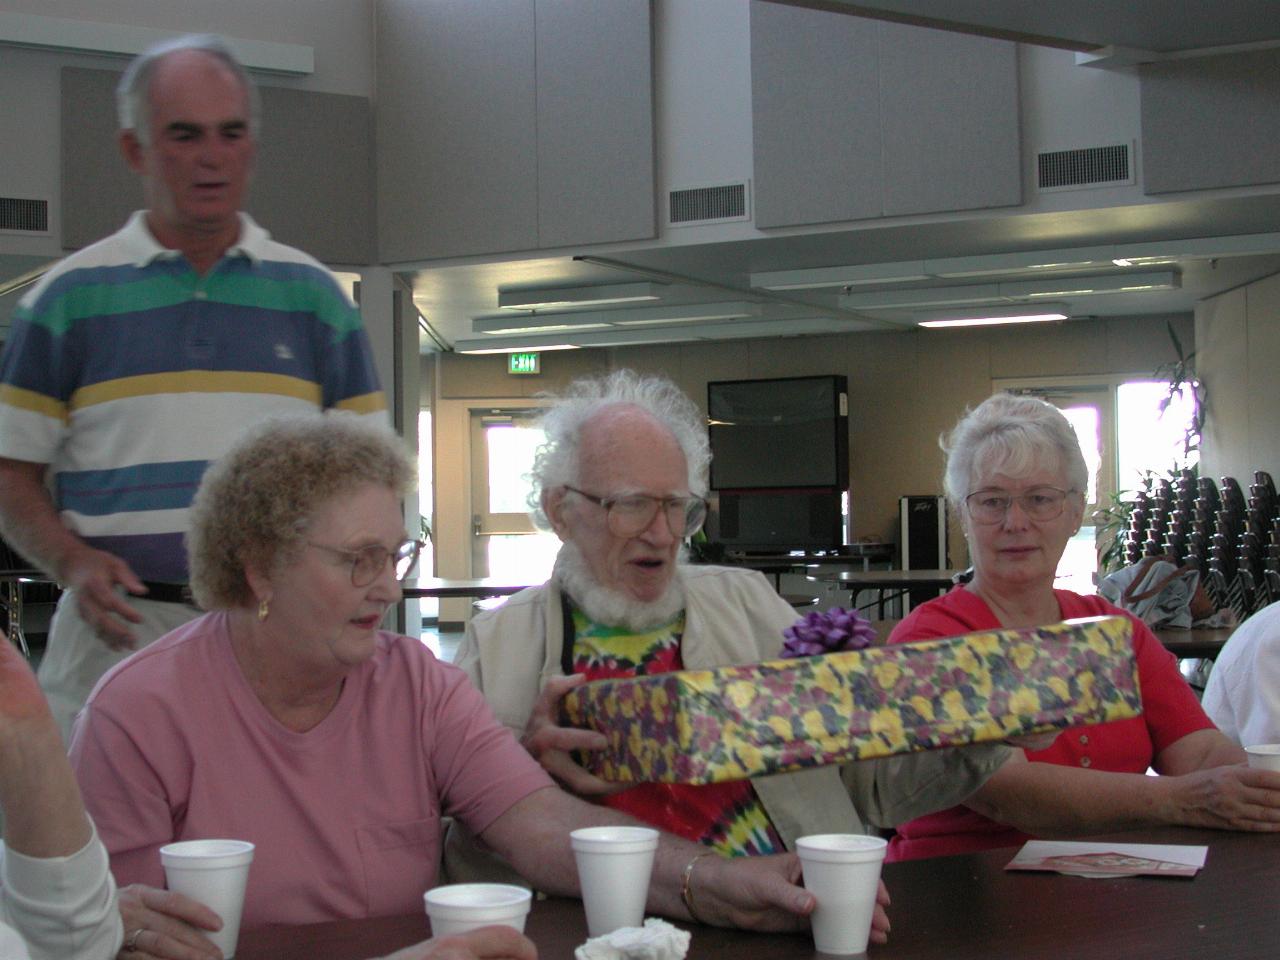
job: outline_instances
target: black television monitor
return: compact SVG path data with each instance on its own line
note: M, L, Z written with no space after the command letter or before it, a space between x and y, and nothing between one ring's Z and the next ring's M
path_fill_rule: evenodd
M713 382L708 383L708 410L711 453L710 486L716 490L825 488L840 491L848 488L848 421L847 378L837 375Z
M831 490L734 491L719 493L719 524L718 541L730 549L745 552L779 553L793 551L815 552L840 548L844 541L842 492Z

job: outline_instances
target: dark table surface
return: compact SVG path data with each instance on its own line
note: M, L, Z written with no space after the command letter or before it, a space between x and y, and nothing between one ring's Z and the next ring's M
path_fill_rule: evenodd
M446 578L428 578L424 577L405 581L402 587L403 596L407 599L431 597L440 598L468 597L475 599L511 595L529 587L528 583L511 581L495 578L456 579Z
M1205 868L1194 878L1133 877L1098 880L1044 873L1007 872L1002 869L1016 851L1012 849L886 865L883 875L892 897L890 944L871 948L870 960L1200 960L1252 960L1280 954L1280 836L1171 828L1108 835L1114 842L1202 844L1210 848ZM427 937L430 931L423 915L243 931L237 960L356 960L379 956ZM690 960L813 960L817 955L808 934L756 934L688 926L693 931ZM586 935L584 915L576 900L536 901L525 930L545 960L569 960Z
M914 569L910 570L875 570L861 571L851 570L812 574L809 579L836 583L854 590L891 589L903 589L915 587L930 587L949 588L952 584L952 579L960 570L940 570Z
M1209 629L1194 628L1188 629L1164 628L1154 631L1161 643L1178 658L1200 658L1215 659L1225 643L1234 631L1234 626L1225 628Z

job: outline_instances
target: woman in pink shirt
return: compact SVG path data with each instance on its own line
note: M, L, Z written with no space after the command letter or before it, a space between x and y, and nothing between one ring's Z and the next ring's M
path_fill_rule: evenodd
M899 826L890 848L890 859L908 859L1019 844L1029 836L1063 837L1153 825L1175 824L1259 831L1280 831L1280 775L1246 768L1244 752L1216 730L1178 671L1176 660L1141 621L1131 617L1143 705L1141 718L1062 731L1047 749L1017 753L962 805ZM1123 613L1104 600L1053 588L1056 568L1069 538L1081 528L1088 474L1074 431L1060 411L1042 400L999 393L962 417L947 441L946 492L963 525L974 570L972 581L913 610L893 631L889 642L904 642L1007 627L1035 626L1077 617ZM1149 767L1163 776L1146 776Z
M192 958L218 955L206 936L207 914L177 895L164 893L158 847L173 840L230 836L256 843L242 920L246 927L421 912L423 892L437 881L442 816L452 816L479 836L541 890L574 896L578 884L567 834L577 826L631 821L563 793L490 712L482 696L460 670L436 660L418 640L378 629L385 613L401 599L400 581L414 569L422 543L405 538L401 500L416 474L400 439L351 415L272 421L251 432L205 474L194 500L188 545L194 598L209 612L127 659L102 678L77 722L70 755L118 880L127 942L139 945L144 957ZM787 856L699 862L696 878L699 917L705 922L773 929L802 927L814 900L797 885L798 862ZM654 912L689 917L681 876L704 848L665 834L659 847L648 907ZM529 942L519 937L484 957L531 957Z

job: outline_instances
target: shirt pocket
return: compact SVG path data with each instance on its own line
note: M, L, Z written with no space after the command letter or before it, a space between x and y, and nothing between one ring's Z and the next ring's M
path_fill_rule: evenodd
M418 912L423 909L422 895L437 879L441 844L441 825L438 817L397 823L362 826L356 829L358 845L363 866L368 916L394 915Z

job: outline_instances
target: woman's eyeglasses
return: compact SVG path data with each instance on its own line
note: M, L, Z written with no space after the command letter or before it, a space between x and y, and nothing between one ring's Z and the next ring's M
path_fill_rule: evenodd
M566 489L605 509L608 527L615 536L627 538L637 536L649 527L660 507L673 536L680 538L690 536L701 528L707 513L707 503L702 497L688 496L661 498L640 494L611 497L599 497L567 485Z
M1032 520L1044 522L1056 519L1064 512L1066 497L1073 492L1050 486L1034 487L1018 496L999 489L979 490L967 496L965 501L969 514L975 522L986 524L994 524L1003 522L1012 504L1016 501L1023 513Z
M392 551L379 544L373 544L357 550L345 550L307 540L309 545L339 557L350 564L352 585L358 587L367 586L380 576L390 558L396 581L402 581L414 571L425 543L420 540L406 539Z

